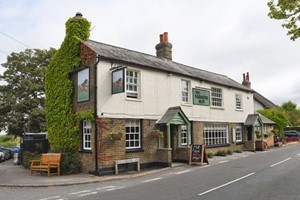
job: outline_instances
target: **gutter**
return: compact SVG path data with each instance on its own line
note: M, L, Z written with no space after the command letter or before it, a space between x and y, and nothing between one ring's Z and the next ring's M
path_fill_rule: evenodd
M98 127L96 122L97 116L97 66L100 61L100 57L98 55L97 57L97 61L94 66L94 116L95 134L95 175L98 175L99 177L99 170L98 172L99 167L98 156L99 155L98 148Z

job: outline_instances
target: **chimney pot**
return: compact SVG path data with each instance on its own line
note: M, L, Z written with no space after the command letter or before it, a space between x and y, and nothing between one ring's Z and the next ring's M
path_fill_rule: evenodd
M164 32L163 36L163 40L164 42L168 42L168 32Z
M74 18L82 18L82 16L83 16L81 12L77 12Z
M164 41L163 34L161 34L159 35L160 39L160 43L162 43Z

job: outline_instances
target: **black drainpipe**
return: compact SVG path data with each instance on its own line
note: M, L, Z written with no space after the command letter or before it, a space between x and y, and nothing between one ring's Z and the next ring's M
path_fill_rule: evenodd
M97 118L97 66L100 61L100 57L98 55L97 57L97 61L95 65L94 66L94 115L95 133L95 174L98 175L99 175L99 170L98 172L99 167L98 156L98 128L96 120Z

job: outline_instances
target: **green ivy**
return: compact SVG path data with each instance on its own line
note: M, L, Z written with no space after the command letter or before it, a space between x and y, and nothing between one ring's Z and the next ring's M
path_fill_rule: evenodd
M76 116L72 110L72 101L71 97L73 89L73 84L69 77L69 73L76 68L80 68L80 44L81 40L88 40L90 33L89 31L90 27L90 23L84 18L70 18L66 23L66 35L60 48L53 57L46 71L45 90L46 88L46 115L48 131L48 138L52 148L56 150L56 151L74 153L78 148L79 142L78 127L76 123Z
M94 120L94 114L93 110L90 109L85 111L80 111L76 113L76 119L77 121L86 120Z

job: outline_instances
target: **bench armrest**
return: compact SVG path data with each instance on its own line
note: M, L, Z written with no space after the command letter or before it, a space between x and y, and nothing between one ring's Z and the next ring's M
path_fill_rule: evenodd
M30 160L30 165L34 165L34 163L39 163L40 165L41 160Z

